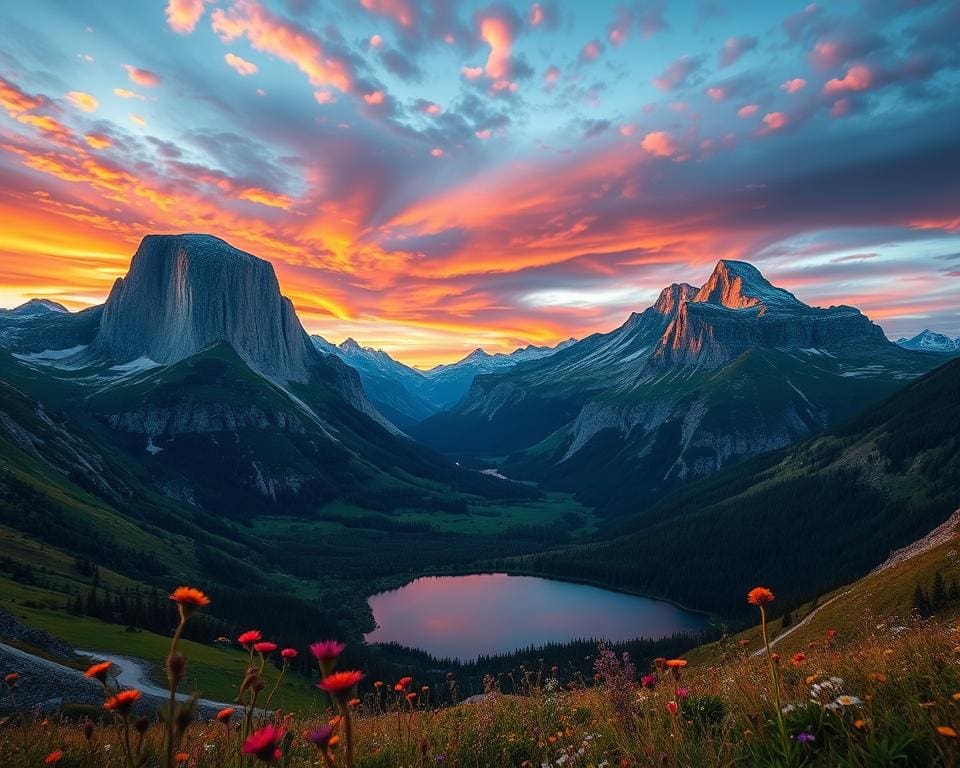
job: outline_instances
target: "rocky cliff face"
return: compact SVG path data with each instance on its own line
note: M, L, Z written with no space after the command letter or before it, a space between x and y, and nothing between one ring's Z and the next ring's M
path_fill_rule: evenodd
M144 238L135 254L128 275L116 282L104 307L93 350L122 363L144 357L163 365L175 363L219 342L227 342L254 370L277 382L306 382L315 353L290 301L282 296L272 265L209 235L188 234L171 236L151 235Z

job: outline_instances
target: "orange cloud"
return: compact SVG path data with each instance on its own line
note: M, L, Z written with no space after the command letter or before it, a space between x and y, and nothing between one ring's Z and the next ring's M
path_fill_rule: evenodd
M97 110L99 103L97 99L89 93L77 91L72 91L67 93L65 97L68 102L79 109L85 112L91 113Z
M391 18L402 26L408 28L413 26L415 19L415 9L408 0L360 0L361 6L373 13Z
M124 88L113 88L113 94L120 98L127 99L145 100L145 97L141 94L135 92Z
M0 106L10 114L27 111L40 107L44 102L38 97L28 95L17 86L4 78L0 77Z
M662 131L648 133L642 140L641 145L644 150L653 155L660 157L675 157L678 153L678 148L676 143L669 133Z
M112 143L111 139L106 135L98 133L89 133L84 138L86 142L91 148L99 150L111 147Z
M332 86L344 92L350 91L352 84L352 77L347 62L325 53L319 40L304 30L273 15L253 0L236 0L227 12L219 8L213 12L213 29L223 42L231 42L245 35L253 47L294 65L306 75L312 86Z
M139 115L131 112L128 116L131 121L135 124L141 127L145 127L147 125L147 121L143 117Z
M169 0L166 9L166 15L169 26L176 32L180 34L188 34L192 32L204 12L204 7L207 0Z
M129 64L124 64L123 66L130 80L136 84L145 87L153 87L159 85L161 81L160 76L155 73L148 70L142 69Z
M258 72L258 67L253 63L245 60L239 56L232 53L227 53L224 58L226 63L241 76L249 76Z
M285 209L289 209L293 204L293 200L288 196L271 192L258 187L249 187L239 191L237 198L270 207Z
M493 80L502 80L508 78L510 73L510 56L512 44L512 34L509 24L502 18L493 16L482 19L480 26L480 38L490 46L490 52L484 69L487 76Z
M824 85L823 92L826 94L833 94L847 92L856 92L868 89L872 84L874 79L872 71L866 66L859 65L849 68L846 74L843 78L834 78L830 80Z

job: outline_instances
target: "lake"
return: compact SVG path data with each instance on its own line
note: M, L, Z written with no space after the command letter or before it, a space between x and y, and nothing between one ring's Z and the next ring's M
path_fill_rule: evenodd
M369 643L392 642L425 651L438 658L453 658L467 661L483 655L508 653L531 646L589 638L619 641L643 638L659 639L680 632L695 632L703 627L706 618L659 600L616 592L591 586L536 577L501 574L418 578L399 589L373 595L368 601L377 623L377 629L365 637Z

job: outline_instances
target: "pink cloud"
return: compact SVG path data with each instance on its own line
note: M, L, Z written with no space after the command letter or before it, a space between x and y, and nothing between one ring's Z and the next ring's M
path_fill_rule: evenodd
M484 71L482 67L472 67L464 66L461 70L462 75L467 79L472 81L478 79L482 76Z
M374 106L383 104L386 96L382 90L377 90L363 95L363 100L369 105Z
M740 37L731 37L727 39L719 56L719 66L722 68L729 67L735 63L748 51L756 47L757 40L750 36L744 36Z
M482 129L475 132L476 137L481 140L485 140L489 139L491 135L491 131L488 129Z
M616 46L622 45L628 37L633 20L632 14L626 10L621 8L617 12L617 18L608 28L607 36L610 42Z
M634 124L625 124L620 126L618 130L621 136L630 137L634 135L636 127Z
M136 99L142 101L146 99L143 95L128 89L119 87L112 90L113 94L120 98L127 99Z
M213 29L223 42L230 42L245 35L253 47L294 65L306 75L312 86L332 86L347 93L351 88L353 79L349 63L338 57L326 53L318 39L308 32L293 24L273 15L253 0L237 0L227 12L218 8L213 13Z
M513 39L512 31L507 21L497 16L492 16L482 19L480 25L480 38L491 47L485 67L486 74L493 80L500 80L508 78L510 73L510 56Z
M543 23L545 16L543 9L539 3L534 3L529 10L528 20L531 27L536 27Z
M239 56L232 53L227 53L224 58L226 63L239 74L242 76L248 76L254 74L258 71L258 67L253 63L245 60Z
M169 0L166 9L166 18L171 29L180 34L188 34L192 32L204 12L204 8L207 0Z
M737 112L737 116L743 119L749 118L750 117L757 113L759 109L759 105L755 104L748 104L740 108Z
M439 105L433 102L425 101L420 101L416 106L417 110L423 114L434 116L441 114L443 110Z
M556 84L559 79L560 71L557 66L552 65L547 68L544 74L544 80L548 88L552 88Z
M856 92L868 89L872 84L874 79L872 71L868 67L861 65L850 67L843 78L835 78L830 80L824 85L823 92L826 94L831 94L847 92Z
M715 86L707 89L706 94L713 100L719 102L725 100L727 97L727 92L723 87Z
M595 40L591 40L582 47L579 56L580 61L591 61L596 59L600 54L602 50L601 44Z
M318 90L314 93L314 97L316 101L320 104L327 104L334 103L336 99L331 91Z
M375 34L370 37L369 42L370 46L374 48L378 48L382 46L383 42L381 35Z
M407 0L359 0L362 7L375 14L391 18L403 27L409 28L413 26L416 18L416 8Z
M160 76L155 73L148 70L139 68L129 64L124 64L123 66L130 80L136 84L145 87L153 87L158 85L161 81Z
M830 111L830 116L834 118L846 117L849 113L851 108L851 101L847 98L840 98L833 102Z
M647 133L641 143L642 148L647 152L658 157L674 157L678 152L678 148L674 140L669 133L662 131Z
M444 153L443 149L436 147L431 150L431 155L436 158L443 157Z
M788 115L782 112L772 112L766 114L762 120L762 126L758 133L765 135L775 132L783 128L789 123L789 119Z
M802 78L793 78L783 82L779 88L789 94L794 94L806 87L807 81Z

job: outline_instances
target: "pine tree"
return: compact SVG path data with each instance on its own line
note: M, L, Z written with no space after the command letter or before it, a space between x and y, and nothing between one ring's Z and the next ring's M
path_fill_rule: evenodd
M914 592L912 606L913 610L917 612L922 617L929 617L931 614L931 608L930 601L921 585L917 584Z

